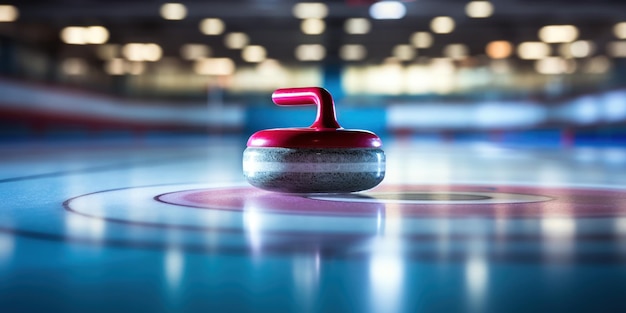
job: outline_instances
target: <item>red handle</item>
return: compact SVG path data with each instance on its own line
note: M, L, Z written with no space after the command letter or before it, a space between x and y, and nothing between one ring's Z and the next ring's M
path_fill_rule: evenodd
M338 129L341 128L336 119L334 106L334 102L330 93L326 89L318 87L306 87L302 88L286 88L276 90L272 95L273 102L278 105L308 105L315 104L317 107L317 116L315 121L310 127L315 129L326 128Z

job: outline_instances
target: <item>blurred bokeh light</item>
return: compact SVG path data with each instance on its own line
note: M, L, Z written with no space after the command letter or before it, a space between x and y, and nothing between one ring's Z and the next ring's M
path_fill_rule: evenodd
M30 137L55 128L73 128L77 134L94 133L94 129L166 130L251 132L262 126L250 114L272 115L276 111L269 96L275 88L311 85L323 85L335 95L339 113L350 111L358 128L371 128L391 134L442 132L458 133L551 131L561 135L582 134L621 142L626 136L626 117L622 113L626 75L626 3L615 0L593 1L481 1L393 1L347 0L296 2L283 0L187 1L164 3L141 0L119 1L23 0L0 3L0 113L2 138ZM175 108L183 114L196 114L199 107L218 115L190 123L195 117L174 120L163 115L156 122L153 117L164 108ZM219 122L220 109L238 112L242 124L225 130ZM84 100L73 109L58 107L54 97ZM123 120L111 120L100 112L102 103L118 111ZM366 115L376 109L380 120Z

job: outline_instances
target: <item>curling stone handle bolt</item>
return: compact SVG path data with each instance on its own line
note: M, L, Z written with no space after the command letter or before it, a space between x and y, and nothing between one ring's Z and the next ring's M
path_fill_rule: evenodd
M334 102L330 93L326 89L318 87L305 87L303 88L286 88L276 90L272 95L272 99L275 104L283 106L292 105L310 105L315 104L317 107L317 116L314 122L310 127L316 129L337 129L341 128L336 119L334 106Z

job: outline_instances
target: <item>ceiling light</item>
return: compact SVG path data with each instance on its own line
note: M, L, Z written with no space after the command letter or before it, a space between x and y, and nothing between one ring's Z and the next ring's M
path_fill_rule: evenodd
M467 16L474 18L486 18L492 15L494 10L492 3L485 1L472 1L466 4L465 9Z
M0 22L12 22L18 19L19 13L18 9L15 6L11 5L0 5Z
M208 57L210 52L210 48L203 44L186 44L181 47L180 52L182 58L186 60L195 60Z
M62 29L60 36L63 42L67 44L82 45L86 44L85 28L76 26L69 26Z
M107 42L109 38L109 33L107 29L105 27L101 26L90 26L85 28L84 34L86 43L93 44L103 44Z
M235 71L235 64L231 59L227 58L205 58L197 61L194 65L194 70L197 74L202 75L214 75L219 76L232 75Z
M548 25L550 26L545 26L540 29L538 35L540 39L544 42L549 43L562 43L571 42L577 39L578 35L578 30L575 26L571 25Z
M400 44L402 45L397 45L393 48L392 55L399 60L404 61L409 61L413 59L416 55L414 47L410 45L406 44Z
M162 17L163 18L167 20L181 20L185 18L187 14L187 11L186 6L180 3L166 3L162 5L160 9L160 13Z
M371 28L371 24L369 20L365 18L349 18L351 19L347 19L344 25L344 29L346 33L351 34L368 34Z
M154 62L160 60L162 56L162 50L160 46L154 43L153 43L144 44L143 52L144 54L144 60Z
M324 59L326 51L323 45L317 44L304 44L296 47L295 51L295 55L298 60L303 61L318 61Z
M122 49L122 54L130 61L149 61L154 62L159 60L162 56L162 50L160 46L154 43L127 43Z
M563 59L559 57L548 57L535 61L535 69L538 73L543 74L561 74L567 72L567 62Z
M242 51L242 58L247 62L256 63L264 61L266 58L267 53L265 48L261 46L257 45L250 45L245 47Z
M93 26L85 27L73 26L69 26L62 29L60 36L63 42L67 44L81 45L90 44L102 44L108 41L109 37L109 32L105 27L101 26Z
M124 45L122 49L122 53L127 60L136 61L141 61L144 59L143 52L143 44L139 43L129 43L125 45Z
M224 23L221 19L215 18L205 18L200 22L199 27L200 30L203 34L208 35L219 35L223 33L225 28Z
M488 56L493 59L502 59L507 58L511 55L513 48L511 43L507 41L500 40L498 41L493 41L487 44L485 51Z
M620 39L626 39L626 22L621 22L614 25L613 30L615 36Z
M412 35L410 40L414 47L423 49L431 47L433 43L433 36L428 32L416 32Z
M304 34L311 35L318 35L323 33L325 29L325 23L323 20L314 18L310 18L302 20L301 25L301 30Z
M571 57L578 58L584 58L589 56L593 54L595 49L595 44L591 41L579 40L567 45Z
M347 44L340 47L339 55L343 60L348 61L358 61L362 60L366 57L367 53L367 49L363 45L355 44Z
M450 17L446 16L438 16L440 17L436 17L431 21L430 26L432 30L434 33L443 34L451 33L454 29L455 28L455 24L454 20Z
M519 44L517 48L517 52L518 56L522 59L532 60L541 59L547 57L550 53L550 47L546 44L542 42L524 42Z
M311 2L309 3L298 3L293 6L292 11L293 15L297 18L301 19L314 18L320 19L325 18L328 14L328 8L326 4L322 3Z
M234 32L226 35L224 41L225 39L225 44L227 48L234 49L241 49L247 45L249 41L249 40L248 36L244 33L240 32Z
M402 2L396 1L380 1L371 5L369 9L369 13L372 18L377 19L399 19L403 18L406 14L406 8Z

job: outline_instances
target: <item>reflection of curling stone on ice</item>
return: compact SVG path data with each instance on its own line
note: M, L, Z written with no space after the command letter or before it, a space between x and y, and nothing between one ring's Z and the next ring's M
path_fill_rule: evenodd
M369 198L371 202L349 202L316 200L302 195L259 191L261 192L253 192L250 196L242 197L237 205L242 212L243 227L249 235L255 234L253 238L259 238L264 235L288 234L293 235L292 239L297 241L306 240L306 236L314 235L319 241L332 241L339 234L348 232L352 234L357 233L360 241L365 237L379 235L382 229L386 215L385 204L363 195L364 198Z
M317 118L309 128L290 128L262 130L249 137L247 148L244 152L243 161L244 174L249 183L256 187L272 191L295 193L341 193L361 191L375 187L383 180L385 173L385 155L381 148L382 143L379 137L370 131L342 129L336 120L332 97L325 89L316 87L280 89L275 91L271 98L278 105L304 105L313 104L317 105Z

